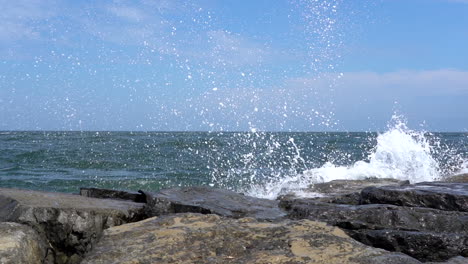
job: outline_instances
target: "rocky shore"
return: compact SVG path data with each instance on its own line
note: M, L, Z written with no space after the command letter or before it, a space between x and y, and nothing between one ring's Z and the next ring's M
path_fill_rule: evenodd
M319 198L299 198L292 195L284 195L275 201L255 198L230 191L206 187L193 187L168 189L153 193L144 191L132 192L91 188L82 188L77 195L13 189L0 189L0 264L13 263L53 263L64 264L87 263L302 263L374 263L378 264L445 263L468 263L468 175L459 175L442 182L412 184L388 179L371 179L360 181L334 181L311 186L307 191L319 193Z

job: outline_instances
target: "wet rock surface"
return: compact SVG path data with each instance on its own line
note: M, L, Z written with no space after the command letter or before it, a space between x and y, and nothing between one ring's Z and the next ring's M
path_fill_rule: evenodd
M335 180L328 182L322 183L318 183L310 186L308 190L310 192L314 192L323 195L323 197L317 199L323 202L331 203L346 204L352 204L356 205L360 204L360 193L363 188L368 187L393 186L400 186L409 184L409 181L401 181L393 179L384 179L371 178L363 180Z
M362 190L361 195L361 204L373 204L377 203L384 204L392 204L401 206L418 207L425 207L451 211L461 211L468 212L468 183L427 182L402 186L369 187Z
M229 219L214 215L190 214L178 214L170 216L155 217L140 222L113 227L105 231L103 238L96 246L94 251L87 255L83 263L89 264L94 263L204 263L323 263L331 264L336 263L403 263L408 264L420 262L410 257L366 246L350 238L339 228L328 226L324 223L307 220L292 221L288 220L273 223L269 222L259 222L253 218Z
M0 223L0 264L15 264L19 263L40 264L46 261L46 255L47 243L39 235L36 231L31 228L31 227L16 223L4 222L6 223Z
M0 189L0 222L15 222L30 226L48 241L51 245L49 253L56 263L79 263L83 254L92 249L92 245L96 242L105 228L143 219L143 204L126 201L88 198L77 195L10 189Z
M215 214L234 218L251 217L262 220L273 220L280 219L286 215L285 212L278 207L278 201L256 198L244 195L227 190L218 189L207 187L188 187L186 188L176 188L164 190L157 193L144 192L147 203L145 207L145 211L148 216L157 216L178 213L190 213Z
M379 186L365 187L359 194L354 196L354 203L345 198L350 194L344 193L341 198L336 192L331 196L327 197L303 199L282 199L280 203L281 207L288 211L288 217L295 219L307 219L323 221L342 228L352 237L368 245L398 252L402 252L423 261L445 261L458 256L468 257L468 214L466 210L468 203L467 196L468 185L464 183L433 182L429 183L409 184L396 184L389 186Z

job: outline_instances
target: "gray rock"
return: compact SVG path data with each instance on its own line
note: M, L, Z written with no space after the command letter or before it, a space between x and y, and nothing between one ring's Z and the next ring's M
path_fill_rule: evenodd
M143 218L143 204L109 199L97 199L68 194L0 188L0 222L16 222L31 226L42 236L47 238L52 247L57 263L78 263L84 253L90 250L105 228L139 220Z
M367 187L394 186L400 186L409 184L409 181L401 181L393 179L368 178L364 180L334 180L329 182L323 183L318 183L310 186L309 188L310 192L315 192L320 194L323 196L315 199L320 201L330 203L349 204L356 205L360 204L360 193L363 188Z
M427 182L415 184L400 186L368 187L363 189L361 193L361 204L391 204L401 206L433 208L443 210L468 212L468 183Z
M424 264L464 264L468 263L468 258L462 257L463 256L460 256L452 258L447 261L442 263L440 262L427 262Z
M37 264L41 264L45 261L47 245L46 241L42 239L36 231L31 228L31 227L16 223L5 222L0 224L0 264L15 264L20 263Z
M452 182L467 183L468 181L468 173L463 173L465 174L461 174L449 176L443 179L444 182Z
M468 257L468 250L466 242L468 237L466 235L462 235L455 233L416 232L414 231L390 230L373 230L361 229L347 232L350 236L363 243L372 246L392 251L402 252L424 262L429 261L442 261L447 260L455 256L459 256Z
M135 202L140 203L145 203L145 196L141 193L116 190L109 189L95 188L80 188L80 195L86 197L105 199L113 199L126 200Z
M245 264L250 263L267 264L303 264L307 263L338 264L344 263L379 264L419 264L420 262L408 256L366 246L350 238L339 228L328 226L324 223L307 220L294 221L286 220L278 222L259 222L252 218L231 219L214 215L188 214L175 215L151 218L140 222L113 227L105 231L104 236L96 246L94 251L89 253L84 259L83 264L102 264L113 263L117 264L144 263L184 263Z
M325 203L323 199L284 199L280 202L280 206L287 210L289 218L319 220L343 228L354 238L368 245L393 251L402 252L423 261L444 261L459 255L464 256L468 253L468 213L463 210L467 205L465 201L466 187L462 184L457 184L436 182L411 185L371 187L363 189L359 198L361 205L336 204L329 201Z
M392 229L418 231L425 231L468 234L468 213L462 212L455 212L445 211L428 208L406 207L380 204L356 205L333 204L320 202L313 199L282 200L280 206L284 208L288 213L289 217L295 219L308 219L322 221L348 229Z
M235 218L252 217L261 220L273 220L283 218L286 214L278 206L278 201L256 198L236 193L232 191L218 189L207 187L189 187L185 188L176 188L164 190L154 194L145 192L147 203L145 207L145 211L148 216L156 216L177 213L191 213L214 214Z

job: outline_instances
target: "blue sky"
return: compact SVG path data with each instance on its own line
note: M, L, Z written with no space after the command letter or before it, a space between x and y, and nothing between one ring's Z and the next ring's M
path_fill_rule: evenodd
M198 130L371 131L384 129L395 111L405 116L411 128L438 131L468 131L468 111L466 106L468 95L468 0L383 0L379 1L311 0L207 0L195 1L165 0L117 1L0 0L1 7L0 20L0 130Z

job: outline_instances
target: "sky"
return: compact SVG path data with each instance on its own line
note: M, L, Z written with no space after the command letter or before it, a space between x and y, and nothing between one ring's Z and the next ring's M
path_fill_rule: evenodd
M410 128L434 131L468 131L468 1L464 0L232 0L133 0L96 1L86 0L65 1L53 0L0 0L0 130L93 130L161 131L384 131L393 114L397 113L406 119Z

